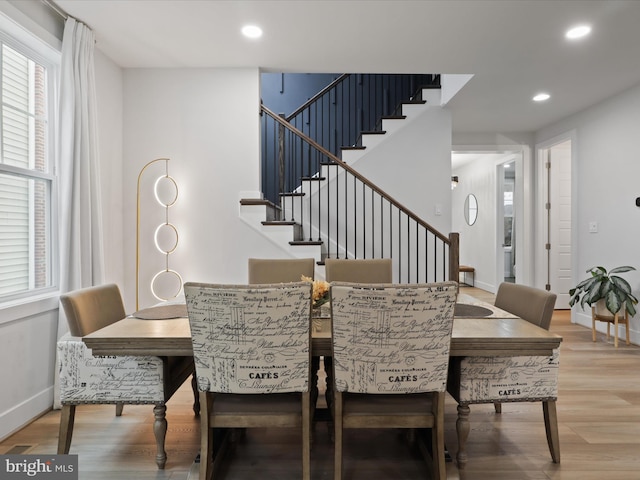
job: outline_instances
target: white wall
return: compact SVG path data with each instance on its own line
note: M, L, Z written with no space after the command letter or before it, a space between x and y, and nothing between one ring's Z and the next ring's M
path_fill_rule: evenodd
M124 74L124 154L123 158L124 242L125 299L128 311L135 309L136 185L139 172L146 163L160 157L170 157L169 168L179 187L179 198L168 215L180 234L178 248L170 257L170 268L179 272L186 281L225 282L247 283L247 258L251 256L277 256L282 254L239 218L239 199L244 196L254 197L259 190L259 70L255 68L241 69L194 69L190 70L148 69L126 70ZM162 214L158 217L158 205L148 191L141 199L140 308L156 303L148 286L154 274L165 267L164 258L154 250L152 234ZM158 171L153 165L144 173L143 178L155 179L163 170Z
M561 134L575 130L575 140L574 149L576 162L573 166L574 207L574 252L575 258L574 284L588 276L585 271L592 266L599 265L610 268L622 265L630 265L640 269L640 252L637 245L640 234L640 208L635 206L635 198L639 196L638 181L640 177L640 164L637 160L638 136L640 121L640 85L537 132L536 143L542 143ZM575 322L591 326L590 314L575 306L572 317ZM637 296L640 285L640 274L636 271L623 275L631 284ZM636 317L631 320L632 338L633 343L640 343L640 319ZM589 233L587 224L591 221L598 222L598 233Z
M496 278L496 225L497 177L494 156L481 156L477 160L453 171L452 174L458 176L460 180L458 187L451 191L452 203L452 229L460 233L460 264L473 266L476 270L473 278L475 286L492 292L497 291ZM464 216L465 199L470 194L476 195L478 206L478 215L476 221L473 225L468 225Z
M451 197L450 193L451 159L451 114L448 109L440 107L438 101L434 107L428 107L405 125L363 156L353 167L401 203L442 233L447 236L451 231ZM439 207L440 214L436 214L436 206Z

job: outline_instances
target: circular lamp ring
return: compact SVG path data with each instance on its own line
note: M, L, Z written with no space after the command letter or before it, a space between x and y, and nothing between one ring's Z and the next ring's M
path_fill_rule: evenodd
M154 235L155 245L159 252L167 255L173 253L177 247L179 238L178 232L176 228L173 224L167 222L159 225L156 230Z
M176 298L181 292L183 285L183 280L179 273L171 269L167 269L159 272L154 276L151 282L151 291L155 298L161 301L167 301Z
M168 175L158 177L154 186L154 191L156 199L160 205L167 207L172 206L177 201L178 195L178 188L174 179Z

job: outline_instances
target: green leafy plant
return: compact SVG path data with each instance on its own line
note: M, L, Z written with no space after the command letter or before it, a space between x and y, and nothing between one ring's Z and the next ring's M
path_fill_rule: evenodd
M638 299L632 294L632 290L630 285L626 280L619 276L613 274L631 271L636 269L630 266L623 266L611 269L608 273L604 267L596 266L586 270L592 276L582 281L574 288L569 291L570 297L570 307L579 302L583 309L585 304L590 306L603 298L605 302L607 310L613 314L616 313L624 306L632 317L636 312L634 305L638 303Z

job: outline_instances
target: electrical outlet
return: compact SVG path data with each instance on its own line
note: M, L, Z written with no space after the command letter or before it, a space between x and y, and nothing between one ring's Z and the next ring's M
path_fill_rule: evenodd
M590 221L589 224L589 232L592 233L597 233L598 231L598 222L594 221Z

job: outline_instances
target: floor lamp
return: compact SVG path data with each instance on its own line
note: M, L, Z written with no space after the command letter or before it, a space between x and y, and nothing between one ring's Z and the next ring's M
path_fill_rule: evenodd
M169 267L169 257L177 247L179 238L177 229L169 220L169 208L177 202L178 194L177 182L169 175L169 158L160 158L148 162L141 170L138 176L137 183L136 235L136 310L139 309L140 275L140 220L141 180L146 169L157 162L164 162L165 166L164 173L157 178L154 185L154 195L159 205L165 210L164 221L157 226L154 236L155 247L165 258L164 268L156 273L150 283L151 292L155 298L161 301L166 301L177 297L182 290L183 280L180 274Z

